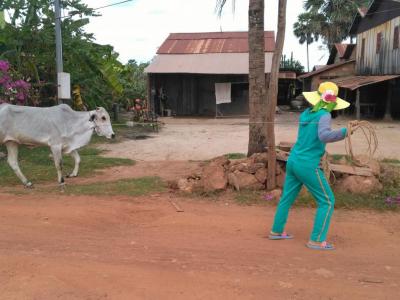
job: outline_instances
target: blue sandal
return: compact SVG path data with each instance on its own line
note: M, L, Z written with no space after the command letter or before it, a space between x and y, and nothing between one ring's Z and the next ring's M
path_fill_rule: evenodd
M335 247L331 244L324 241L319 245L315 245L308 242L305 246L311 249L318 250L335 250Z
M293 236L289 234L288 234L285 232L284 232L280 234L276 234L270 233L268 238L271 240L278 240L293 239Z

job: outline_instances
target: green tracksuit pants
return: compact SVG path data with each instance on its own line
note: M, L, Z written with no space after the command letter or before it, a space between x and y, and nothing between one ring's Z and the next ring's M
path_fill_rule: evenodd
M326 241L326 238L330 223L331 218L334 208L334 195L321 169L309 167L304 164L289 159L287 165L285 182L282 195L276 212L272 231L276 233L282 233L286 224L290 207L294 202L298 195L303 183L316 200L318 206L315 217L313 230L310 239L311 241L320 242Z

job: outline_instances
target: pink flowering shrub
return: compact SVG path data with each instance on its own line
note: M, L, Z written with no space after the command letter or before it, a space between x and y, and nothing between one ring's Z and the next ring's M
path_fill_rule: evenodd
M11 70L9 62L4 60L0 60L0 104L5 103L24 105L28 98L31 86L29 83L21 79L13 79L17 76Z

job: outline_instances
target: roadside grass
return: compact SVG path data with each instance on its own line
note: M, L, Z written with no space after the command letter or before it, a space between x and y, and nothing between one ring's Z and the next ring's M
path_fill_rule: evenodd
M94 183L82 185L75 185L67 186L65 190L65 194L70 195L78 194L81 195L106 196L124 195L129 196L141 196L151 194L151 193L162 192L166 190L166 184L158 177L140 177L142 178L125 179L109 182L104 182Z
M230 153L223 155L228 159L240 159L248 157L243 153Z
M335 208L342 209L347 209L351 210L356 209L370 209L378 211L400 211L400 204L388 204L385 200L389 197L396 197L400 196L400 168L398 167L392 166L392 171L390 176L382 176L381 180L383 187L383 191L362 195L354 195L356 194L334 192L335 196ZM245 191L235 192L234 197L235 202L240 205L277 205L278 200L267 200L266 194L269 194L265 191L257 191L243 190ZM316 208L316 203L310 192L301 192L295 202L293 207L305 207Z
M114 139L108 139L104 137L99 136L95 133L93 133L90 144L101 144L99 143L106 144L113 144L121 142L124 138L125 135L130 132L131 129L125 124L121 123L113 123L112 125L114 133L116 134L116 138Z
M398 169L390 176L382 176L381 180L383 187L383 191L362 195L358 195L347 193L343 193L335 192L335 208L350 209L371 209L379 211L400 211L400 205L396 204L388 204L385 200L389 197L396 197L400 195L400 169L395 167L392 168ZM316 205L312 196L308 192L302 194L296 201L297 206L315 207Z
M19 149L19 159L20 167L25 176L34 183L39 183L53 181L57 180L56 170L52 158L49 157L50 151L49 147L39 147L30 149L22 145ZM129 165L133 165L135 162L129 159L113 158L104 157L100 155L102 151L91 147L86 147L79 151L81 158L81 162L79 176L83 177L92 175L96 171L115 166ZM2 159L0 162L0 187L8 186L20 185L21 183L9 166L6 159ZM68 174L72 171L74 164L73 160L70 156L65 155L63 160L64 174ZM0 151L7 153L4 146L0 146Z
M400 160L396 159L392 159L386 158L382 160L383 163L396 164L400 164Z
M265 200L265 194L266 196L267 192L263 191L245 190L240 191L236 192L235 193L234 199L237 204L242 205L255 205L268 204L269 202Z

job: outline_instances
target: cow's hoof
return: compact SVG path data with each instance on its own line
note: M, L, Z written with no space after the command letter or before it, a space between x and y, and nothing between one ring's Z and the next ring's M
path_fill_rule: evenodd
M65 176L67 177L65 178L74 178L78 176L79 175L70 174Z
M30 189L34 187L32 182L28 182L25 184L25 188L30 188Z

